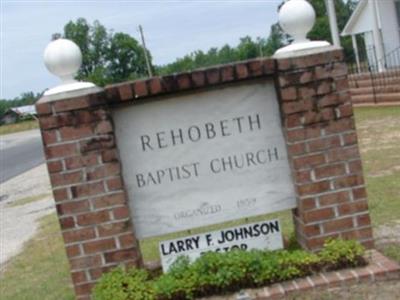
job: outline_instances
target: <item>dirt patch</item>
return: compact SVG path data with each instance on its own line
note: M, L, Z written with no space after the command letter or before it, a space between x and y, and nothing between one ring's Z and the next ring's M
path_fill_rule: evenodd
M41 217L55 211L53 199L51 195L51 189L46 167L44 164L5 182L0 185L0 197L3 201L0 201L0 226L1 230L0 241L1 248L0 255L0 270L4 270L7 261L13 256L17 254L22 250L24 243L33 237L36 232L38 226L36 221ZM43 196L41 200L27 203L23 205L13 206L12 204L16 202L20 199L37 196L38 194Z

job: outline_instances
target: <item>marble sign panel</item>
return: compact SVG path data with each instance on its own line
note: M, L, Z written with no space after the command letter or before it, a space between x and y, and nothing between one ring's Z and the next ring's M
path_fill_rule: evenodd
M135 230L138 238L154 236L193 228L216 223L288 209L296 206L294 186L291 178L275 89L272 81L263 81L188 94L117 108L113 112L117 142L121 157L124 181L128 193Z

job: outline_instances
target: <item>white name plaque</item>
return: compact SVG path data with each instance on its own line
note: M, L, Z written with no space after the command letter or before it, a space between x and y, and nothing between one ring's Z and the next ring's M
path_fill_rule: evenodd
M202 253L209 251L218 252L226 252L237 249L248 250L256 249L263 250L274 250L283 248L283 242L280 224L278 220L267 221L244 225L216 231L194 235L172 240L163 241L159 243L159 249L163 271L166 272L179 256L185 255L192 261L200 257Z
M296 207L294 188L291 178L275 89L272 81L230 87L180 96L171 96L171 98L118 108L113 113L117 142L121 157L124 181L128 194L137 237L142 238L164 234L251 216L259 215Z

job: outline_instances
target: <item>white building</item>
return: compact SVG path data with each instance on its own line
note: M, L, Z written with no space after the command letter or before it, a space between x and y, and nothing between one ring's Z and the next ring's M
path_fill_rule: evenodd
M356 55L356 60L359 66L360 61L358 47L355 36L359 34L363 35L364 40L370 65L375 66L381 71L388 67L400 66L400 62L400 0L360 0L355 10L346 25L341 36L352 36L353 40L353 45Z

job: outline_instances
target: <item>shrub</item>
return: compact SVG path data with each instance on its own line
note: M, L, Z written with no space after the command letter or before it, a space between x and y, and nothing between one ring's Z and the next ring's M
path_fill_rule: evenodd
M323 250L317 254L300 250L286 251L288 250L268 251L253 250L249 251L236 250L225 253L207 252L192 264L187 257L181 257L173 264L168 272L154 279L150 279L146 271L132 268L125 271L121 268L117 268L103 276L95 287L93 295L95 300L183 300L223 293L232 292L245 288L259 287L268 284L314 274L314 273L327 270L335 270L340 268L360 266L366 263L363 257L364 249L357 241L329 240L325 243Z

